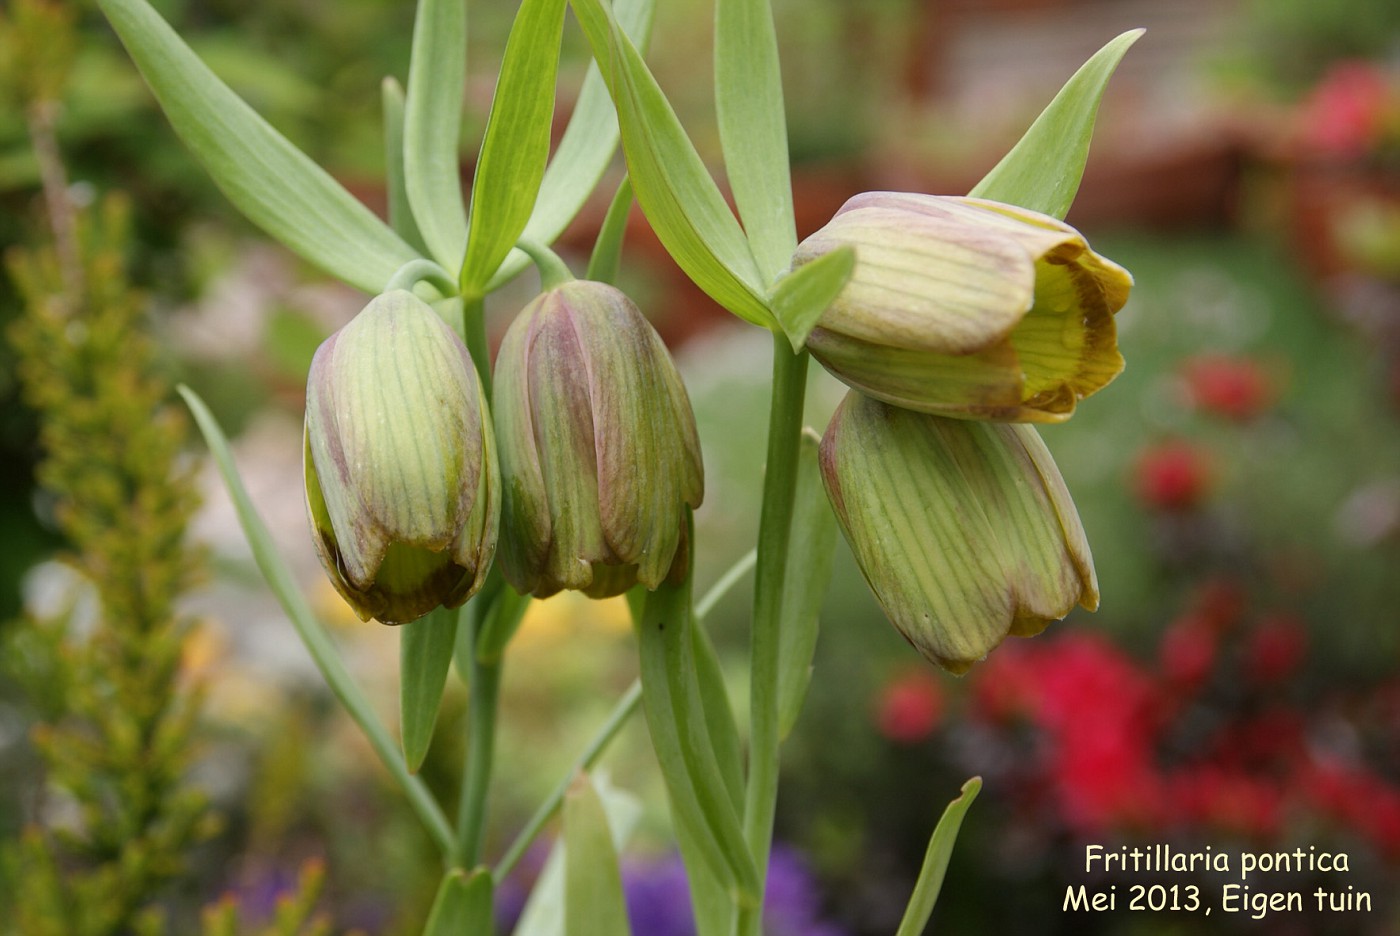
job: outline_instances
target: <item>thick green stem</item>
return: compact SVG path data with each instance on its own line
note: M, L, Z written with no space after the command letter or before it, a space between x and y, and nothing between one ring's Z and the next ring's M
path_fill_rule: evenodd
M751 654L750 701L751 736L744 819L744 835L762 881L766 876L778 787L780 730L779 719L779 664L781 605L794 501L808 357L805 352L793 353L785 336L775 332L772 396L766 469L759 530ZM743 936L757 936L761 931L761 900L757 907L739 908L739 933Z
M486 814L486 804L493 764L498 703L502 663L498 662L484 663L473 649L469 680L469 739L457 825L456 865L465 868L473 868L480 862ZM473 648L486 624L486 614L479 618L471 637ZM488 605L488 615L493 609Z
M477 651L479 638L501 606L495 599L504 584L497 570L493 569L481 591L472 601L481 611L466 617L470 627L467 660L458 657L459 665L465 661L469 670L469 735L457 823L457 847L454 854L455 864L470 869L480 862L486 814L486 805L493 765L501 670L500 660L482 661ZM463 318L465 339L489 405L493 386L489 346L485 329L484 302L482 298L464 297Z
M463 331L467 347L485 392L488 405L492 402L492 372L489 346L485 325L484 298L463 297Z

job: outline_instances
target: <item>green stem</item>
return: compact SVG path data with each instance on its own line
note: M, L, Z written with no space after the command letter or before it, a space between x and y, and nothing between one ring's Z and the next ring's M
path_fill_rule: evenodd
M501 669L501 662L483 662L473 650L469 683L469 736L464 778L458 814L456 864L464 868L472 868L480 862L486 814L486 804L493 764ZM481 632L485 628L487 615L483 614L471 636L473 649Z
M502 607L495 597L504 583L498 571L493 569L481 591L473 600L481 612L468 616L470 631L468 635L469 734L457 823L457 846L454 854L455 864L470 869L480 861L486 813L486 805L493 765L501 670L501 660L483 661L477 651L479 638L490 627L491 619ZM483 297L463 297L463 320L465 340L481 382L489 406L492 399L493 383Z
M760 520L751 647L750 714L751 723L749 769L745 800L744 835L762 881L766 876L778 787L780 730L779 665L781 605L794 501L808 357L805 352L793 353L785 336L775 331L772 396L766 469ZM762 901L756 906L739 908L739 933L743 936L757 936L761 931Z
M489 407L493 398L492 390L493 386L490 353L485 324L484 298L463 297L463 331L466 344L486 395L486 399Z
M400 289L410 291L420 281L427 282L445 296L456 295L456 282L442 267L432 261L420 258L407 262L398 269L386 284L384 292L388 292Z
M562 259L554 251L544 244L523 238L517 242L516 246L529 256L539 270L543 291L552 289L576 279Z

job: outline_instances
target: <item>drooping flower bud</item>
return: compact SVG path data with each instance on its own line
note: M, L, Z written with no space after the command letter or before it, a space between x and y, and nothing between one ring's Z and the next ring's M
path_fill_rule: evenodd
M852 391L838 408L822 440L820 462L826 489L839 522L866 579L891 622L925 657L955 673L964 672L1009 635L1032 636L1079 604L1092 611L1098 605L1098 589L1090 551L1073 502L1048 451L1032 427L946 419L896 408Z
M411 622L439 605L455 607L466 601L483 583L496 547L500 482L490 419L476 372L461 340L428 305L408 291L398 290L379 296L317 350L308 379L304 463L307 503L318 554L334 586L361 618L396 624Z
M596 282L572 281L543 293L520 314L503 339L496 367L496 411L504 486L501 560L503 575L518 591L543 597L564 589L576 589L598 598L619 594L639 582L652 589L685 563L686 511L701 504L703 479L698 438L686 390L660 338L633 303L616 288Z
M1122 370L1113 315L1125 304L1133 279L1124 269L1092 252L1080 233L1051 216L980 199L872 191L850 199L827 224L800 245L793 259L794 269L844 245L855 246L855 274L811 333L806 346L829 371L854 389L900 407L950 417L1025 422L1059 422L1069 417L1079 400L1103 387Z

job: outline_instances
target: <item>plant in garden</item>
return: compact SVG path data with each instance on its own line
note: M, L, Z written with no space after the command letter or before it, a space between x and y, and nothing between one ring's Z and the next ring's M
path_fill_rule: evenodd
M426 932L489 932L494 890L554 813L563 809L564 872L547 881L518 933L628 933L617 854L623 824L588 770L640 700L669 798L699 934L760 934L783 741L805 694L835 520L820 487L815 439L801 425L808 351L857 389L827 431L825 484L868 579L897 625L939 663L962 670L1010 633L1028 634L1098 595L1087 547L1064 485L1033 429L971 420L1060 420L1120 369L1112 322L1131 280L1061 222L1078 186L1101 93L1136 32L1116 38L1079 71L1017 146L965 200L870 193L800 248L794 222L776 38L764 0L719 0L716 11L716 103L725 168L739 212L736 219L644 62L652 0L574 0L572 7L595 58L566 131L551 155L549 143L565 0L522 0L507 45L465 205L458 170L466 24L462 0L420 0L406 93L390 78L384 85L390 219L385 225L239 100L142 0L98 0L182 138L238 208L272 235L328 272L379 297L321 349L308 387L308 500L320 552L336 585L362 615L401 624L401 751L377 718L274 550L240 483L219 426L194 394L185 394L230 488L258 562L316 662L441 848L445 869ZM773 393L756 564L746 738L734 720L723 672L691 594L695 539L689 515L702 496L699 449L685 391L661 343L628 299L609 284L620 264L622 229L633 195L674 260L718 304L773 335ZM628 592L642 676L494 867L482 855L501 670L528 598L571 587L597 596ZM455 824L418 777L452 659L470 688L468 755ZM582 282L548 248L604 175L620 140L627 166ZM899 933L918 933L930 915L957 828L978 786L973 780L940 822ZM484 298L534 262L545 290L512 325L493 371L483 325ZM919 479L929 495L906 515L892 507ZM907 426L909 445L881 434L882 420ZM498 531L491 506L498 455L502 512ZM858 478L843 465L881 465ZM436 317L461 335L464 354Z

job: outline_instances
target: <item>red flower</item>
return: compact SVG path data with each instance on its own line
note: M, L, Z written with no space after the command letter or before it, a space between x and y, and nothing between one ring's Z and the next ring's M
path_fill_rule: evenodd
M1235 421L1246 421L1259 415L1272 403L1276 395L1274 381L1261 364L1253 359L1216 354L1195 357L1183 364L1183 372L1192 402L1196 408Z
M1135 493L1144 504L1153 508L1172 511L1189 509L1198 505L1207 493L1211 472L1206 455L1196 447L1184 441L1167 441L1142 450L1136 461L1133 483Z
M1366 768L1327 759L1309 763L1304 788L1318 809L1349 825L1357 833L1370 839L1377 849L1390 858L1400 857L1400 790Z
M1249 637L1246 649L1245 666L1251 678L1258 684L1270 684L1280 682L1293 675L1306 656L1308 640L1306 631L1301 621L1292 615L1280 613L1269 617L1260 622Z
M1090 833L1118 824L1150 825L1158 821L1161 799L1157 794L1158 779L1151 759L1156 733L1151 717L1154 710L1152 684L1147 674L1107 640L1089 635L1072 634L1038 644L1002 649L982 670L975 686L977 710L998 720L1020 714L1034 723L1044 734L1043 763L1049 790L1062 820L1079 831Z
M1379 144L1391 98L1391 91L1381 70L1368 62L1344 61L1334 65L1304 103L1301 114L1303 143L1310 149L1324 154L1348 158L1364 156Z
M1230 630L1240 621L1246 609L1247 596L1240 582L1222 576L1207 581L1197 588L1192 597L1193 615L1216 633L1224 633Z
M1242 835L1268 838L1277 834L1281 825L1284 802L1283 792L1277 785L1263 778L1241 771L1213 765L1205 765L1173 774L1167 785L1170 800L1184 819Z
M940 721L944 706L942 692L933 675L920 667L902 673L882 687L877 698L876 711L876 727L884 737L898 744L911 745L924 740L930 736Z
M1165 632L1159 647L1159 659L1162 673L1171 683L1188 688L1196 687L1205 681L1214 667L1217 655L1218 641L1216 634L1205 619L1197 616L1187 616L1173 623Z

